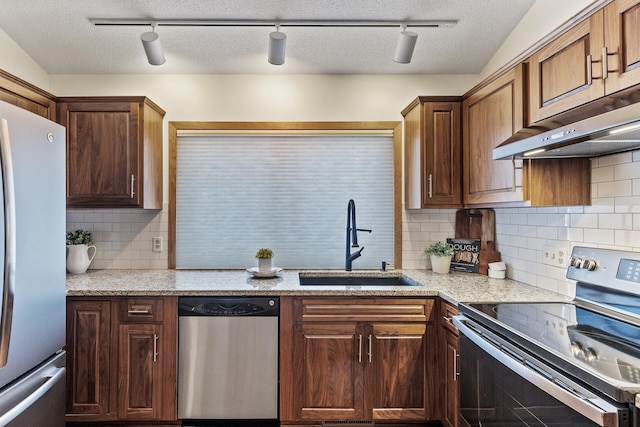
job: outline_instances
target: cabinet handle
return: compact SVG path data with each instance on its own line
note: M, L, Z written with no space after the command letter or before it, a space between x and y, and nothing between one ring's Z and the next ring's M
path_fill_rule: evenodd
M428 179L428 198L432 198L433 196L433 179L432 174L429 174Z
M368 362L371 363L372 361L372 336L370 333L368 336Z
M362 335L359 335L358 338L358 363L361 363L362 361Z
M592 57L591 55L587 55L587 81L587 85L592 85L593 78L592 73Z
M133 173L131 176L131 198L133 199L135 195L135 191L134 187L135 181L135 176Z
M128 310L128 314L135 315L147 315L152 313L148 310Z
M602 65L603 71L602 69L603 75L603 80L608 78L608 57L607 48L605 45L602 50Z
M451 323L452 323L452 317L444 316L443 317L443 318L446 322Z
M154 339L153 358L153 362L155 362L157 361L158 351L158 339L159 339L157 334L154 334Z
M460 374L458 371L458 362L459 354L457 350L454 350L454 356L453 360L454 364L453 369L453 381L458 381L458 378Z

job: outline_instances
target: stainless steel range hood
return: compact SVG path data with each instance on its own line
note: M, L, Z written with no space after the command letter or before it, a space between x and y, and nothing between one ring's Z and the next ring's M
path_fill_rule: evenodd
M636 103L610 111L570 124L530 136L525 135L536 132L536 128L525 129L524 140L522 134L516 134L498 146L493 151L493 159L530 158L553 158L594 157L640 149L640 103Z

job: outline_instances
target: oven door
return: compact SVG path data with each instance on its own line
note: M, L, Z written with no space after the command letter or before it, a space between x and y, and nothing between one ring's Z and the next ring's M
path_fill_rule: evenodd
M627 406L601 398L494 333L460 314L453 319L460 332L460 421L463 426L485 427L547 426L588 427L593 426L612 427L629 426L630 413Z

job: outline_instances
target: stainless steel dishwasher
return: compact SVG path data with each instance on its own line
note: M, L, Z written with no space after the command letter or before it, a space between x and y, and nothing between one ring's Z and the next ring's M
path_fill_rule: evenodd
M244 420L243 425L249 425L249 420L254 420L262 426L277 425L278 413L278 363L279 299L275 297L180 297L179 302L178 415L184 426L201 426L234 425L237 420Z

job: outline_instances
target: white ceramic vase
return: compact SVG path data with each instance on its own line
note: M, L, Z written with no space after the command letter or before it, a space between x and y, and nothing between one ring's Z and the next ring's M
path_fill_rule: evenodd
M80 274L85 273L95 256L97 251L95 245L78 244L80 245L67 245L68 251L66 265L67 271L72 274ZM89 257L89 250L93 248L93 254Z
M432 265L432 271L436 273L447 274L449 273L451 261L451 256L440 256L430 255L431 267Z
M261 272L268 272L272 271L272 258L258 258L258 270Z

